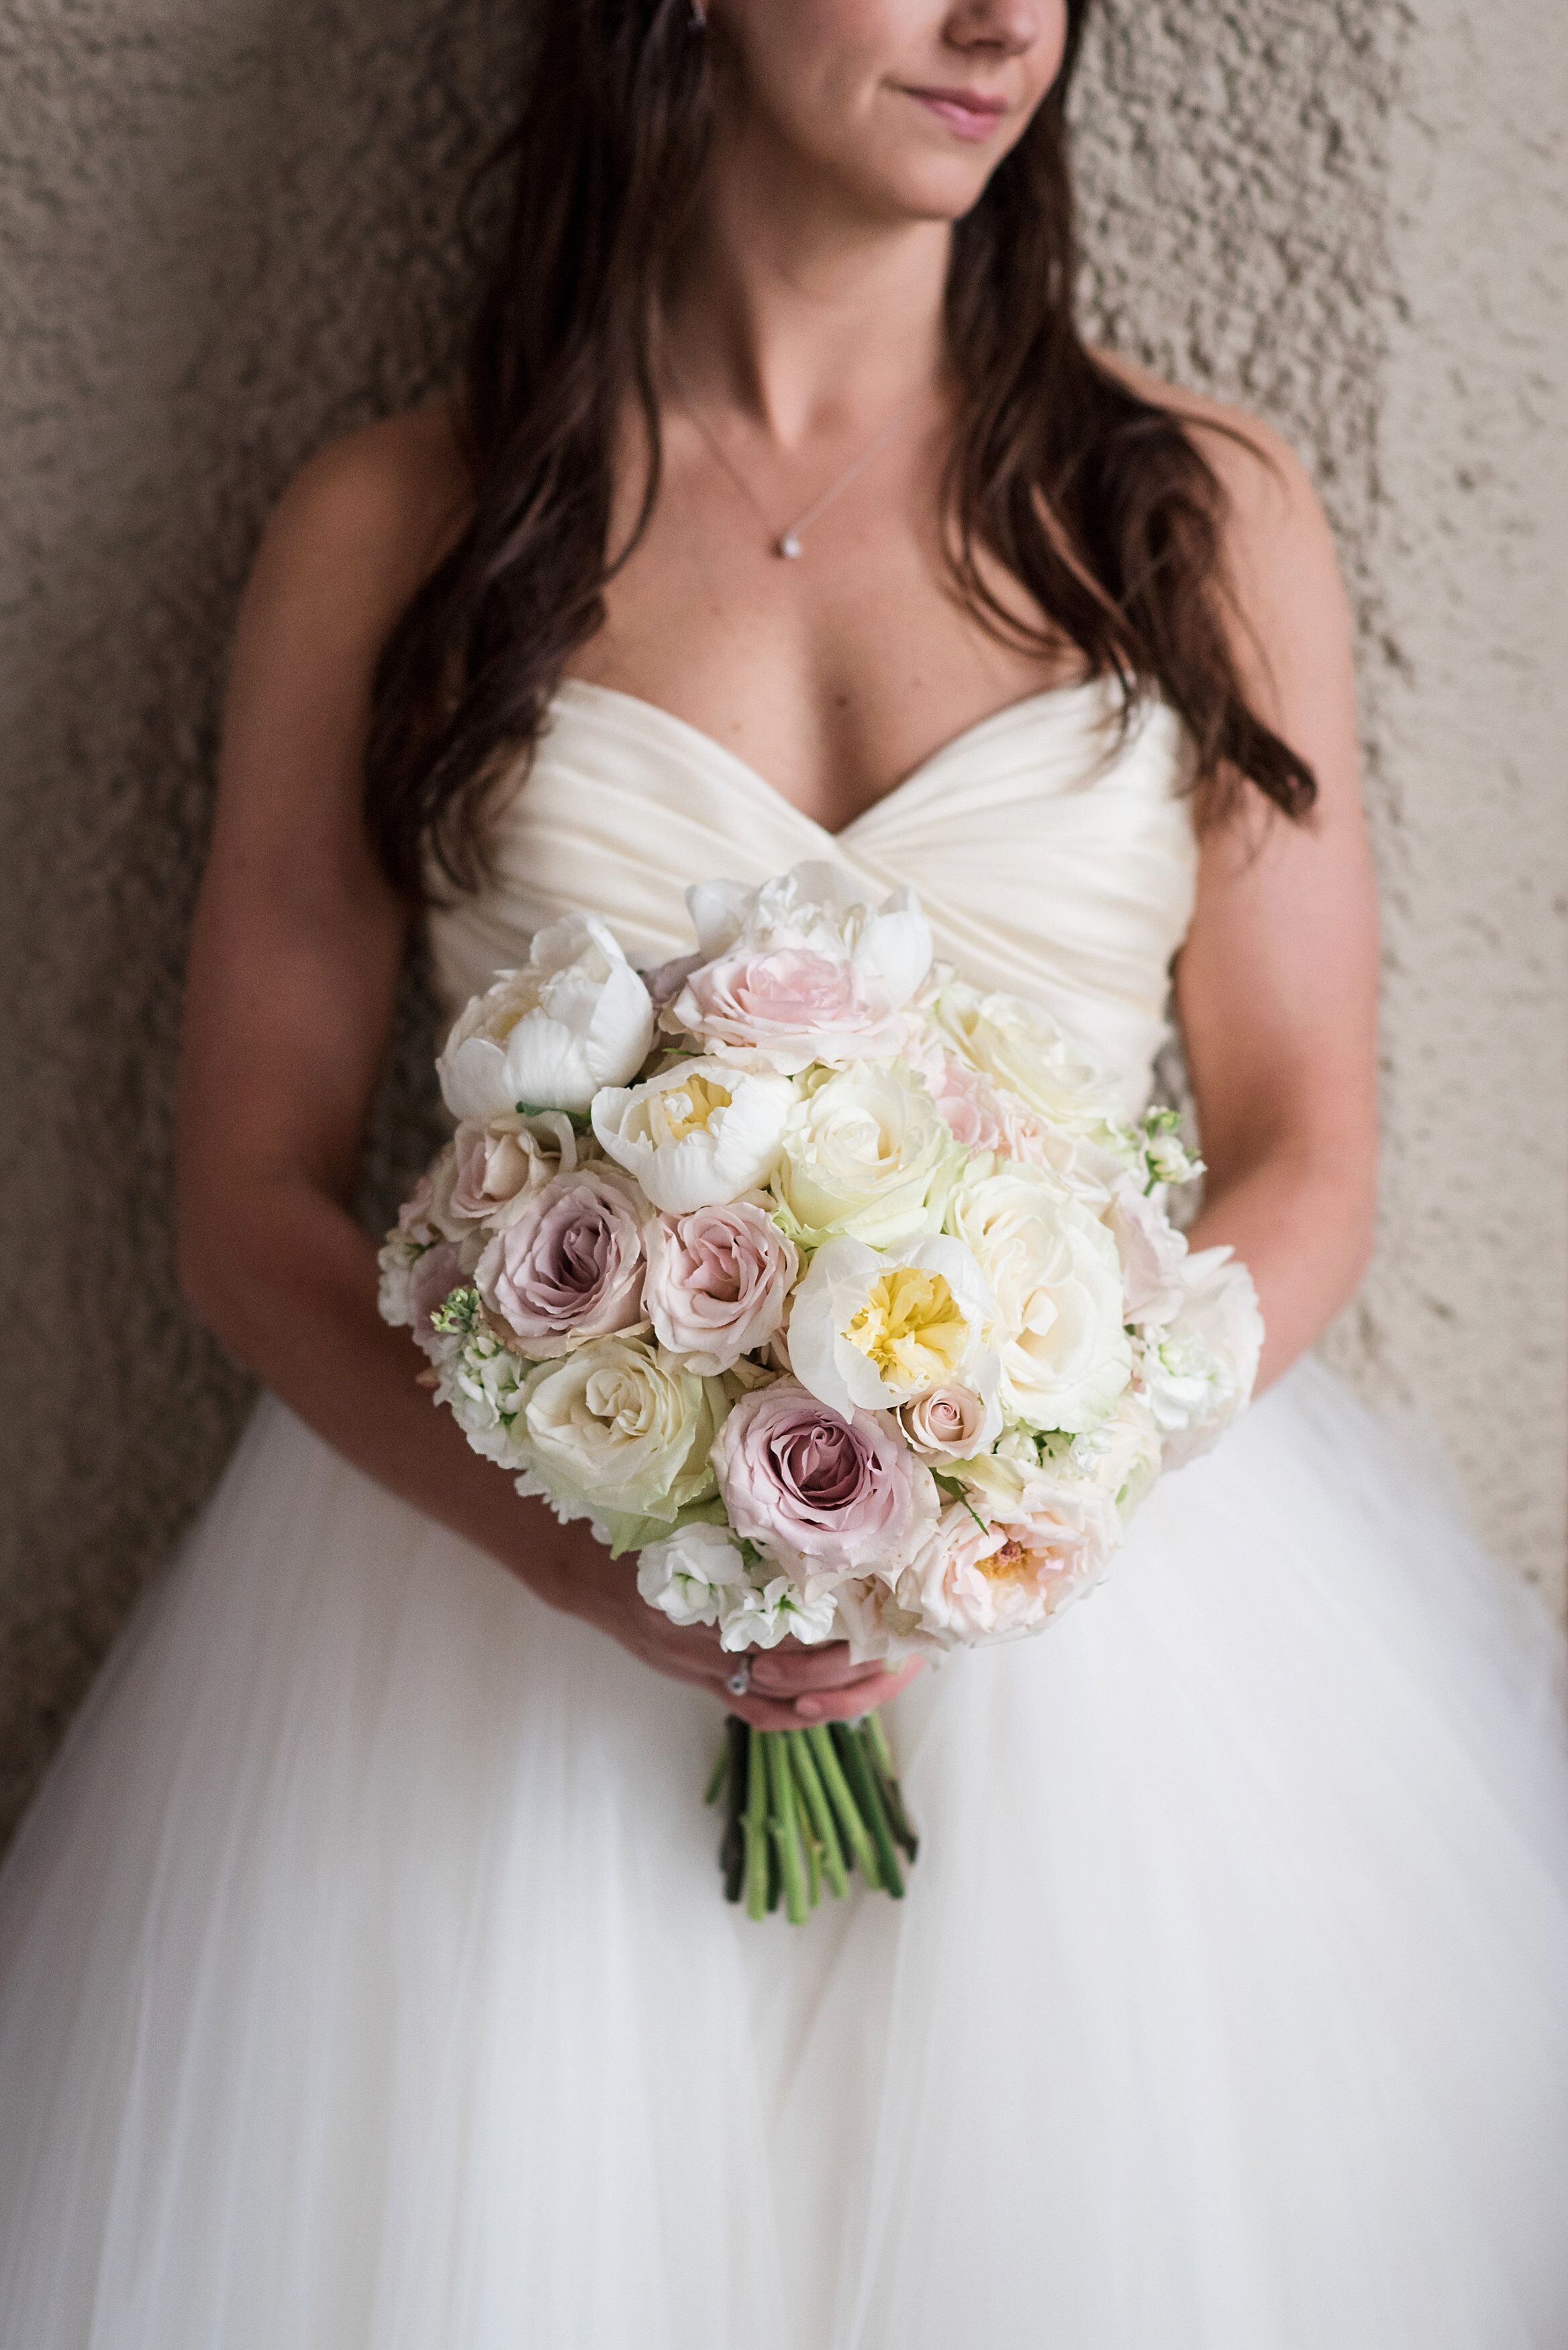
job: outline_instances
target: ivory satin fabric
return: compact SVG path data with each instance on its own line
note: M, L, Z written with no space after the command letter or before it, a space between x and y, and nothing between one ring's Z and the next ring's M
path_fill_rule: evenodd
M1041 1639L950 1662L898 1700L891 1725L924 1846L903 1905L857 1893L797 1931L724 1907L701 1794L720 1727L716 1704L654 1673L363 1479L270 1398L260 1404L217 1495L118 1646L0 1877L0 2344L4 2350L1562 2350L1568 2338L1568 1791L1557 1637L1402 1465L1373 1418L1310 1360L1147 1503L1109 1580ZM690 726L627 696L568 682L533 774L501 815L494 886L431 924L441 983L454 1006L565 908L603 910L641 961L685 947L684 884L836 855L876 890L915 883L943 951L979 977L1040 995L1141 1100L1196 878L1179 726L1160 703L1107 755L1101 686L1036 696L966 733L833 841Z

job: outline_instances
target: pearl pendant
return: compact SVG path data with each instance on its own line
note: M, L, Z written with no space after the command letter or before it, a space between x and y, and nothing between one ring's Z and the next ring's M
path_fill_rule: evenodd
M801 542L794 529L785 531L776 544L776 553L781 558L791 559L799 557L804 553Z

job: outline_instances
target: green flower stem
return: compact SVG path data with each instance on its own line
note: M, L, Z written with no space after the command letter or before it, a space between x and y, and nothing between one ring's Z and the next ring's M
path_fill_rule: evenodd
M787 1745L805 1807L821 1853L821 1870L835 1898L843 1898L848 1891L848 1882L843 1848L808 1737L803 1732L786 1732Z
M726 1721L726 1821L719 1856L723 1872L725 1899L735 1904L742 1898L745 1877L746 1848L743 1816L748 1793L748 1726L739 1716L730 1715Z
M770 1876L765 1755L757 1732L747 1731L746 1805L743 1820L744 1855L744 1885L748 1917L754 1920L760 1919L767 1910Z
M836 1721L831 1725L832 1738L860 1816L875 1848L880 1877L892 1898L902 1898L904 1887L888 1818L877 1790L873 1768L860 1732L856 1725Z
M894 1838L913 1863L918 1854L918 1840L906 1812L888 1741L879 1716L874 1712L866 1717L864 1725L866 1742Z
M770 1825L777 1851L786 1917L791 1924L805 1924L808 1912L806 1873L796 1814L794 1781L784 1742L784 1733L774 1731L762 1733L767 1759L772 1813Z
M822 1864L822 1847L803 1816L801 1823L802 1835L805 1852L807 1870L807 1891L810 1907L815 1909L820 1901L823 1877Z
M728 1741L716 1758L703 1797L704 1804L710 1808L717 1803L725 1784L730 1761L729 1750Z
M877 1854L842 1765L829 1726L822 1723L798 1734L806 1738L823 1784L849 1849L868 1887L877 1890L883 1882Z

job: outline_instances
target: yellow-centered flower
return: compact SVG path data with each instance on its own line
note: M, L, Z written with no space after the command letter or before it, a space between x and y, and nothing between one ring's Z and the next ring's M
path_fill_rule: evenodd
M922 1393L954 1376L972 1342L972 1326L942 1274L919 1266L898 1266L874 1280L863 1304L846 1327L846 1337L864 1354L888 1386L910 1394Z
M706 1132L715 1111L730 1107L732 1097L730 1090L704 1074L696 1073L680 1087L666 1093L662 1105L670 1139L680 1141L693 1132Z

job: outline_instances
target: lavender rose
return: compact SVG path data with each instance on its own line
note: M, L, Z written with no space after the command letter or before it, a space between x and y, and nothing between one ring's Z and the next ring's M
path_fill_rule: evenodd
M818 1401L794 1380L785 1378L740 1399L724 1422L711 1457L732 1529L755 1544L796 1581L807 1597L816 1597L834 1578L848 1573L898 1573L937 1517L938 1495L931 1478L886 1415L858 1410L845 1415Z
M495 1235L481 1256L473 1277L485 1304L514 1334L525 1354L537 1360L560 1356L588 1340L628 1330L641 1323L644 1274L643 1216L634 1189L613 1170L593 1166L555 1177L536 1196L514 1222Z
M798 1253L763 1207L739 1201L656 1219L646 1230L647 1271L643 1303L659 1340L697 1374L713 1377L730 1368L743 1354L764 1347L780 1327L785 1304L798 1270Z

